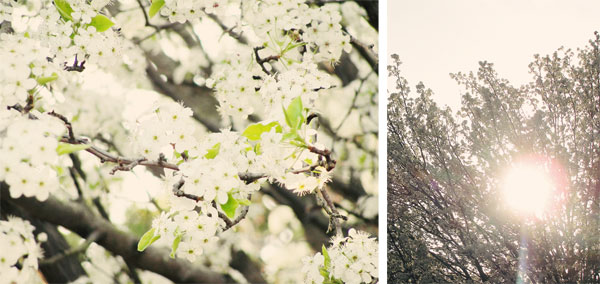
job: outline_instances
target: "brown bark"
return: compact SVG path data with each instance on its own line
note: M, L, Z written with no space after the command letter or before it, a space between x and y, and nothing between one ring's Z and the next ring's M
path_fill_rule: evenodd
M114 225L100 217L96 216L82 205L75 203L64 203L52 197L42 203L34 198L21 197L16 199L10 198L7 184L1 182L1 195L6 201L19 207L30 214L31 216L56 225L60 225L85 238L94 231L99 230L102 236L96 242L115 255L120 255L127 262L138 268L152 271L178 283L223 283L234 282L228 276L211 271L203 267L195 266L183 260L169 258L168 251L150 247L143 252L137 252L137 238L132 235L118 230Z

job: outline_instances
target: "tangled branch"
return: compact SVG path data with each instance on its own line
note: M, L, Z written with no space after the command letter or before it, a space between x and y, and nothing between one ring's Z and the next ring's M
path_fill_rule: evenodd
M264 64L269 62L278 60L281 57L278 55L272 55L265 58L261 58L259 55L258 51L263 49L266 47L262 46L258 46L260 47L254 47L254 52L257 63L261 66L261 68L267 75L271 75L271 72L267 70Z
M118 171L131 171L137 166L157 167L179 171L179 167L175 164L167 162L165 157L162 153L157 160L149 160L144 157L134 159L114 155L94 145L86 138L76 137L71 123L64 115L52 111L48 114L61 120L65 125L68 131L68 135L61 137L60 142L72 144L88 145L85 151L99 158L102 163L110 162L118 164L109 173L114 174ZM319 159L318 163L305 169L291 171L296 174L313 172L317 166L323 166L329 171L335 167L336 161L331 158L331 151L327 149L319 149L314 146L309 146L307 150L319 155ZM337 219L347 220L345 216L340 215L324 189L319 191L326 202L324 207L330 216L330 228L333 228L341 233L341 227ZM186 193L182 189L185 181L182 179L173 185L173 194L178 197L183 197L198 202L203 200L202 196ZM225 221L226 225L224 231L229 229L243 220L248 212L249 206L243 206L241 213L234 221L230 220L226 215L219 211L219 217ZM239 172L238 178L248 184L269 176L263 173L253 173ZM18 110L18 106L13 108Z

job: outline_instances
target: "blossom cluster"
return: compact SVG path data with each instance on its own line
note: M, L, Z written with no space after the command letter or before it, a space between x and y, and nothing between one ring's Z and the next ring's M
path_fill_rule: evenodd
M333 85L333 80L331 76L317 69L317 64L311 61L307 61L300 64L295 64L291 66L284 72L279 73L274 76L270 76L266 77L259 92L264 103L265 101L265 115L274 119L282 119L281 105L289 105L294 98L302 97L303 103L309 109L314 108L318 96L324 92L320 91L328 89Z
M109 0L39 0L49 8L30 13L14 12L37 9L17 1L0 1L0 23L5 20L15 24L14 34L0 34L0 58L7 58L0 67L0 180L9 184L11 197L34 196L41 201L66 185L58 183L64 156L60 155L65 127L59 119L47 115L50 109L63 113L81 134L102 138L116 129L129 137L123 152L156 163L169 163L169 168L157 174L164 180L168 206L152 224L152 229L144 235L142 249L155 241L171 247L172 255L194 261L207 252L214 252L220 234L229 229L233 220L240 217L251 203L251 197L265 181L278 184L301 195L318 193L331 178L332 168L325 147L317 142L315 124L309 121L318 99L338 82L318 66L321 62L335 63L343 51L350 52L350 37L342 31L339 5L310 5L301 0L279 1L261 1L213 0L209 1L155 0L151 4L164 3L159 13L173 22L194 21L202 13L223 16L228 9L239 9L239 25L247 32L249 45L240 47L235 55L211 65L212 76L205 81L207 86L213 88L223 118L241 122L237 132L224 127L219 133L208 133L194 121L192 111L181 103L160 101L136 119L134 125L122 121L127 112L118 95L109 96L107 90L90 90L82 87L83 75L75 71L83 71L83 61L90 67L85 72L131 67L131 73L144 74L146 60L141 51L125 53L135 49L114 27L112 21L104 12ZM316 254L305 268L308 282L329 279L370 282L376 274L376 242L351 229L349 238L336 239L326 255ZM180 65L166 82L182 83L188 73L199 74L200 67L208 67L209 63L196 55L202 48L189 49L193 60ZM100 171L89 174L83 189L91 189L104 179ZM148 82L141 80L129 83L137 90L149 86ZM259 122L248 124L247 118L258 117ZM17 111L18 104L28 110ZM100 193L85 193L88 198ZM313 272L321 270L321 279Z
M325 61L332 62L337 62L343 51L349 52L351 48L349 36L342 31L340 23L341 17L337 5L310 6L301 0L282 1L271 0L267 1L257 1L245 6L243 19L251 26L258 37L263 40L260 44L266 46L278 55L282 57L293 48L295 56L288 56L293 60L298 60L302 57L309 58L317 62Z
M130 65L139 65L139 59L135 55L131 43L127 44L117 31L110 28L114 23L99 12L109 1L99 0L89 2L76 0L64 1L54 2L54 7L35 11L36 5L26 5L21 1L0 1L0 23L3 19L11 22L14 32L0 34L0 56L4 61L0 66L0 103L4 105L24 104L27 99L34 99L36 108L63 98L55 92L48 92L49 85L62 80L61 87L69 76L65 70L74 70L81 71L91 64L103 67L119 66L118 61ZM40 4L53 5L42 0ZM71 12L65 12L66 6ZM119 55L125 54L124 58Z
M266 120L279 118L281 105L288 105L295 97L303 96L306 107L313 107L319 91L330 88L334 83L329 75L317 69L316 63L323 61L334 62L338 61L343 51L350 52L349 37L342 32L340 23L341 17L335 5L325 5L321 7L310 7L302 1L259 1L244 5L244 21L252 27L259 40L254 51L249 48L239 51L235 58L222 63L207 82L209 86L214 87L222 115L244 118L258 111L251 102L259 98L265 103L263 113L259 112Z
M215 91L215 95L219 103L219 112L224 118L229 116L240 119L247 119L247 117L255 112L255 108L260 107L255 103L261 101L261 97L257 91L260 87L262 82L259 78L263 74L259 66L252 63L252 57L249 55L243 56L238 53L233 58L215 66L215 70L212 76L207 81L207 86L212 87Z
M245 199L250 194L259 190L259 183L253 183L247 184L237 175L240 173L246 173L252 164L254 159L255 153L249 149L249 145L245 141L238 133L232 132L222 132L208 135L204 141L204 145L206 145L206 150L197 158L182 164L180 173L185 182L182 189L187 193L191 193L203 197L203 202L209 202L215 201L219 204L223 204L227 202L230 194L234 194L239 199Z
M118 92L111 90L100 90L82 83L72 83L66 86L61 90L64 97L64 101L52 104L52 109L68 118L78 135L83 135L93 137L101 134L105 137L112 137L124 131L122 129L124 106L119 97L115 95L111 95L111 92ZM122 90L121 86L114 85L115 89ZM82 82L87 82L83 79Z
M0 138L0 180L5 180L10 186L10 194L12 198L17 198L23 195L27 197L34 197L41 201L46 200L51 192L58 190L59 179L55 168L59 163L59 156L57 152L58 138L64 131L64 127L60 121L47 115L39 115L39 119L33 120L13 110L0 110L1 121L7 123L0 123L0 133L5 132L5 136Z
M4 283L43 283L39 277L37 272L38 266L38 258L43 258L43 252L38 242L46 241L47 237L45 233L38 234L37 242L33 232L35 228L27 221L17 217L13 217L9 216L7 221L0 220L0 250L2 253L0 256L0 274Z
M22 22L24 27L16 30L16 34L32 39L43 48L42 59L38 66L43 67L50 64L60 67L68 66L74 64L76 54L79 64L84 61L104 66L110 66L119 61L124 47L123 40L116 31L110 28L115 23L99 12L111 1L105 0L86 1L82 0L63 0L53 2L54 8L41 9L38 14L33 13L31 17L27 13L22 17L12 14L16 9L25 10L32 8L18 1L5 1L0 3L0 10L4 12L2 17L15 23ZM47 71L46 77L50 76L53 72ZM47 2L48 6L53 5Z
M22 36L2 33L0 36L0 57L4 62L0 66L0 104L5 105L14 105L18 103L24 104L29 95L33 95L39 85L51 80L57 76L58 68L46 59L50 52L47 47L43 47L39 41Z
M323 254L318 253L313 256L308 256L303 259L304 264L302 271L305 276L304 283L336 283L341 280L344 283L371 283L373 279L377 278L378 268L378 256L377 252L378 244L376 240L369 237L368 233L363 232L350 229L347 237L333 237L331 246L323 250Z
M271 127L270 131L264 131L258 136L223 130L219 133L197 135L196 125L189 122L191 111L179 104L172 102L153 105L150 112L139 118L139 124L135 132L135 142L140 145L139 154L150 159L166 159L178 161L179 170L171 174L167 173L167 189L172 211L163 213L153 224L154 236L160 236L160 243L172 244L174 253L192 260L202 253L203 247L218 240L214 235L226 225L219 217L218 206L224 211L227 206L243 204L249 204L249 196L260 189L260 180L267 178L301 194L309 193L321 188L330 178L330 172L321 166L316 167L307 174L295 171L318 160L318 155L292 144L283 137L284 130L289 131L289 127ZM309 129L304 124L299 130L306 139L300 141L309 145L312 141ZM239 175L254 174L259 176L259 180L250 182ZM228 214L236 217L236 206ZM195 196L187 199L183 194ZM267 127L260 124L255 124L259 127Z
M172 247L172 256L176 255L184 258L190 261L195 261L198 256L202 255L205 249L216 245L219 238L215 236L222 224L222 220L218 216L217 209L209 205L203 205L199 212L192 210L172 210L168 212L162 212L160 217L153 221L152 227L155 231L155 235L161 236L158 242Z
M207 0L197 1L175 0L165 0L164 5L160 11L161 15L169 18L169 21L182 23L195 20L199 18L204 14L211 14L222 15L226 10L227 5L229 1L227 0Z
M152 108L152 112L143 116L138 119L138 123L133 136L133 144L136 145L138 154L149 159L158 159L161 153L169 158L175 149L179 154L187 150L193 155L198 143L194 135L197 127L191 119L192 111L180 104L171 102L169 103L156 103Z
M306 108L314 108L318 96L334 85L334 80L330 75L317 69L317 65L313 60L299 63L293 63L287 66L285 70L272 75L265 74L250 55L244 57L239 54L234 58L216 66L215 71L206 84L215 90L216 97L219 102L219 111L224 118L230 116L237 119L245 119L252 114L258 114L266 120L277 120L284 123L284 117L280 107L289 105L296 98L301 97Z
M86 60L90 63L94 63L103 66L109 66L117 62L122 51L122 40L114 30L98 24L93 24L100 18L105 19L107 26L112 24L109 19L102 16L99 12L102 8L108 4L109 0L96 0L89 3L83 0L71 0L67 1L57 1L66 3L62 6L67 6L72 9L70 15L61 10L61 5L55 4L56 9L45 9L41 11L43 17L49 24L40 26L39 34L40 40L47 43L55 55L57 62L73 62L75 54L77 55L80 61Z

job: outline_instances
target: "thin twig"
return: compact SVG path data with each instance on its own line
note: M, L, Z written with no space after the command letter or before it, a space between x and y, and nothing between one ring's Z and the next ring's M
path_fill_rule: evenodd
M259 55L258 51L263 49L266 47L262 46L258 46L260 47L254 47L254 52L257 63L260 65L262 70L268 75L272 74L267 70L264 64L274 60L277 60L281 57L278 55L272 55L265 58L261 58Z
M89 246L93 242L94 242L100 238L102 234L100 230L95 230L88 236L84 243L76 247L72 247L69 249L53 256L45 259L39 260L39 265L42 266L51 265L64 258L75 254L84 252Z
M224 221L226 225L223 229L223 231L226 231L234 226L243 220L247 214L250 206L243 206L241 213L236 219L232 221L224 212L218 211L218 207L214 201L210 204L217 210L219 218L220 218ZM175 196L180 197L184 197L198 202L203 200L204 197L186 193L181 189L186 181L182 179L173 185L173 192Z
M326 163L321 166L324 166L327 171L331 171L335 167L337 162L336 160L331 158L331 151L327 149L322 149L324 150L319 149L312 145L308 145L308 150L313 153L317 154L326 159Z
M56 113L53 109L48 115L56 117L60 119L65 125L68 131L68 136L71 143L74 142L75 142L75 137L72 129L72 125L69 121L64 115Z
M378 71L379 66L378 61L378 55L374 52L373 47L372 45L368 46L348 33L347 32L345 28L342 29L349 35L351 40L350 41L353 47L357 49L358 53L365 59L371 68L371 70L378 74L379 70Z
M246 216L249 210L249 206L243 206L240 214L237 218L232 221L226 216L225 217L224 221L226 222L226 226L224 227L223 231L226 231L236 225L243 220ZM251 194L249 197L248 195L248 199L251 199ZM221 216L221 215L222 214L218 215Z
M156 161L145 158L132 159L114 155L91 144L88 139L75 136L72 126L68 119L62 115L53 111L48 114L58 118L67 126L69 135L61 137L60 142L74 144L89 145L90 147L84 150L99 158L102 163L109 162L118 164L110 172L112 175L118 171L130 171L137 166L150 166L164 168L179 171L179 167L175 164L167 162L164 155L160 155ZM326 149L321 150L313 146L308 146L308 150L319 155L320 161L315 165L303 170L297 170L297 173L311 171L318 166L325 166L328 171L335 167L336 161L331 158L331 151ZM327 203L324 207L330 216L336 231L342 232L337 218L345 219L347 218L338 213L326 192L322 189L321 193ZM173 194L178 197L184 197L198 202L204 200L202 196L186 193L182 189L186 180L182 179L173 185ZM248 212L248 206L244 206L240 215L233 222L223 213L218 211L219 217L225 221L226 225L224 230L227 230L243 220ZM249 173L238 173L238 178L248 184L269 176L262 173ZM322 158L327 161L323 164ZM213 206L216 206L213 201Z
M18 103L12 106L7 106L8 111L9 110L13 109L23 114L28 114L28 118L32 120L37 120L38 118L34 115L30 113L25 111L24 107Z
M232 223L232 225L233 226L224 228L224 232L225 231L234 226L243 220L249 211L249 206L243 206L241 212L241 213Z
M27 103L23 110L23 113L29 113L34 107L34 98L32 94L28 94L26 102Z
M372 70L369 74L360 80L360 83L355 93L350 107L346 113L344 117L334 131L338 133L340 129L355 107L355 105L356 101L365 82L369 77L373 71Z
M216 15L212 14L208 14L209 19L210 18L216 23L220 26L220 28L230 36L238 41L243 44L248 44L248 42L247 38L240 33L241 34L236 34L233 30L235 27L228 28Z
M90 147L84 150L99 158L102 163L108 162L117 163L118 165L113 168L111 172L122 171L130 171L136 166L140 165L141 166L157 167L169 169L176 171L180 170L176 164L166 162L164 155L156 160L149 160L143 157L136 159L122 157L114 155L91 144L86 138L76 137L72 143L66 135L59 142L74 144L90 145ZM253 182L259 179L267 177L267 175L260 173L240 173L237 174L240 179L248 184Z
M150 23L150 19L142 2L140 1L142 0L137 0L137 2L141 10L142 10L145 21L145 26L151 27L155 29L157 32L163 29L167 29L172 27L178 24L177 22L173 23L171 23L160 26L155 25Z
M377 224L377 218L373 218L371 219L367 218L360 213L357 212L353 210L346 208L339 203L337 202L332 203L338 208L339 208L358 218L362 220L366 223Z
M333 226L336 232L337 237L338 236L342 236L341 224L340 223L338 219L341 219L345 221L347 220L347 217L340 214L328 194L326 190L322 189L323 190L318 190L318 193L322 193L321 194L326 203L326 208L327 206L329 210L326 209L326 211L330 216L330 226Z
M110 149L114 150L117 154L122 155L122 153L114 142L106 138L102 135L99 133L94 137L95 141L96 139L108 145L109 149L110 151Z
M140 279L139 275L135 269L136 268L133 263L129 260L125 260L126 265L127 267L126 272L130 278L133 282L134 283L142 283L141 279Z
M150 202L154 205L159 212L161 212L165 211L158 203L155 198L151 197L149 193L147 192Z
M152 166L165 168L177 171L180 171L177 165L159 160L154 161L143 158L133 159L116 156L89 143L88 139L82 138L78 138L76 137L74 142L70 142L68 137L63 136L60 142L72 144L76 144L89 145L90 147L85 150L90 153L99 158L102 163L109 162L115 163L119 164L116 166L117 170L113 169L113 171L124 170L130 170L134 167L138 165L145 166Z
M18 103L16 104L11 106L7 106L7 110L9 110L13 109L21 113L23 113L23 107Z
M77 54L76 53L75 58L73 65L69 66L65 64L64 70L71 72L71 71L82 72L85 70L85 66L84 65L86 62L86 60L84 60L79 63L77 58Z
M219 218L221 218L226 224L225 228L230 228L234 226L233 221L230 220L226 214L222 212L217 210ZM217 208L215 204L212 205L216 208Z
M186 193L181 189L183 186L185 182L182 178L181 180L174 184L173 187L173 191L174 195L178 197L182 197L190 199L195 201L198 202L203 200L203 198L204 197Z
M77 201L81 202L82 200L83 202L83 193L81 189L81 187L77 179L76 175L76 171L73 167L69 167L69 173L73 181L75 187L77 191L78 195Z
M259 173L238 173L238 177L242 180L247 184L249 184L259 179L269 177L265 174Z
M134 167L147 160L146 158L139 158L126 165L122 165L120 162L119 165L114 167L110 172L111 175L113 175L118 171L131 171ZM157 163L162 164L166 163L162 160L160 158L157 162Z
M311 165L311 166L300 169L289 171L292 173L296 174L305 173L309 173L309 174L313 172L319 165L318 164L316 165Z

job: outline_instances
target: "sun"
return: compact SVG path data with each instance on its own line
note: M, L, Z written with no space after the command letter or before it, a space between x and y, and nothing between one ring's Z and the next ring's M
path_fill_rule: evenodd
M503 179L502 188L502 192L504 200L511 208L521 215L541 217L547 208L555 187L551 176L542 163L524 162L515 164L508 170Z

